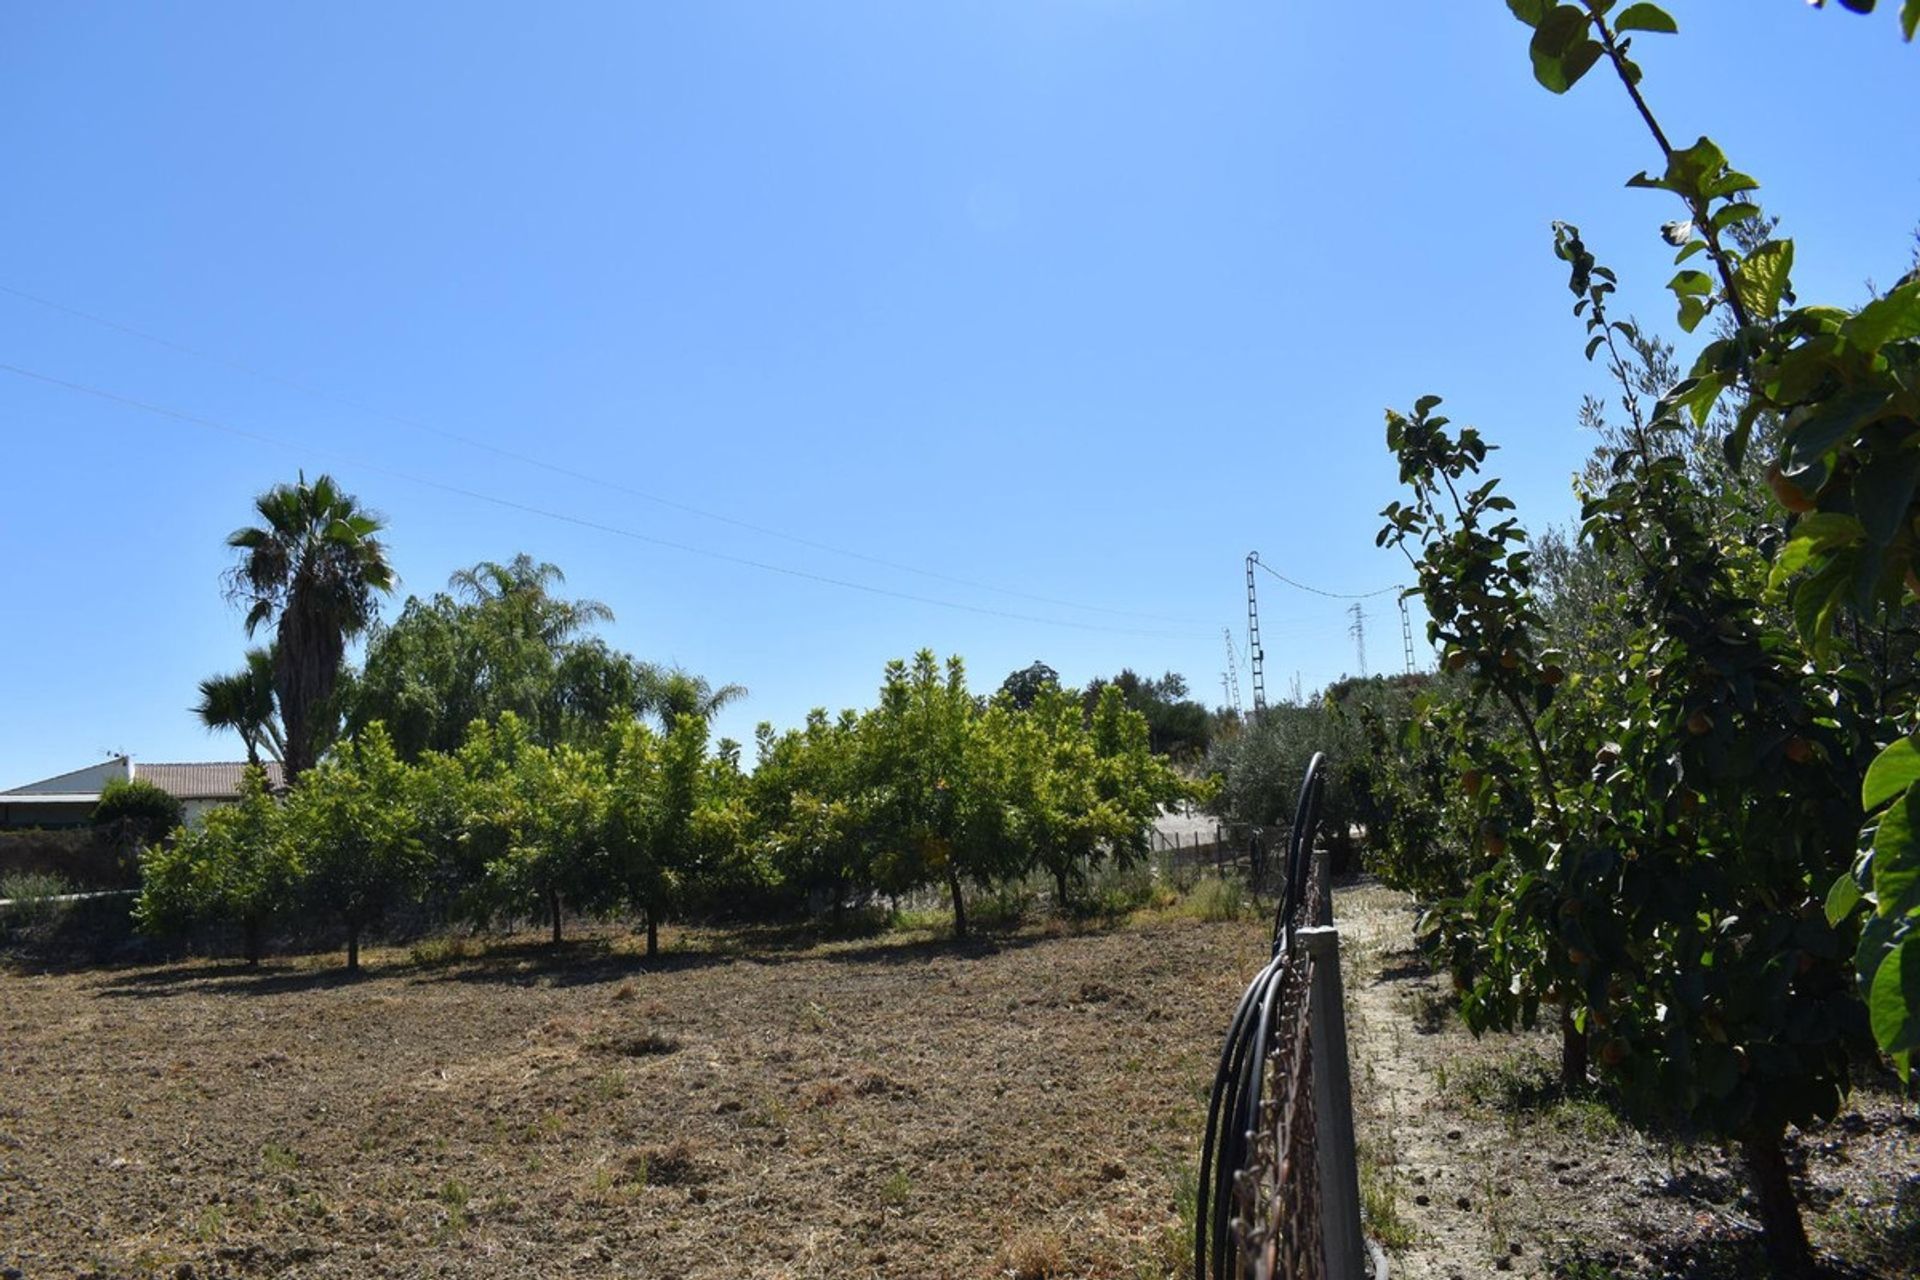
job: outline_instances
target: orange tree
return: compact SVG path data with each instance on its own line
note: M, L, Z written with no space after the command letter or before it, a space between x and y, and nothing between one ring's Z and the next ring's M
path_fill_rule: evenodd
M1010 760L981 729L979 709L967 687L964 663L955 655L942 664L930 650L920 650L911 665L897 660L888 664L878 706L863 716L858 733L876 851L874 870L878 886L889 890L939 884L947 889L953 909L955 938L967 937L963 883L986 885L1003 878L1015 868L1016 848L1007 838L1008 812L1005 800Z

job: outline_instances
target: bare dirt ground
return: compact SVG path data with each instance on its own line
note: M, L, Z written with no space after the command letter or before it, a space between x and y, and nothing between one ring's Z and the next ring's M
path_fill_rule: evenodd
M972 945L894 938L754 953L730 935L689 935L654 965L631 954L626 939L593 938L555 952L529 943L476 956L371 952L367 977L349 981L331 956L270 965L260 972L210 962L36 975L0 973L0 1265L30 1277L79 1276L1163 1276L1183 1262L1180 1212L1223 1022L1261 950L1260 926L1162 919L1102 932L1025 934Z
M1196 1142L1224 1021L1265 948L1263 923L1207 924L1162 913L1108 930L1033 929L962 947L914 934L810 946L790 937L694 932L670 937L672 952L649 965L623 936L595 936L556 950L531 942L369 953L370 974L351 981L328 956L247 969L212 962L0 976L0 1276L335 1276L1162 1277L1184 1273ZM1749 1201L1728 1156L1711 1145L1659 1142L1622 1126L1597 1099L1557 1097L1550 1036L1470 1037L1410 944L1414 914L1402 896L1365 884L1339 891L1366 1210L1399 1278L1446 1280L1503 1272L1556 1278L1761 1276ZM1920 1119L1883 1085L1868 1084L1839 1123L1794 1141L1812 1233L1842 1277L1920 1277Z
M1557 1038L1550 1034L1472 1037L1452 1012L1447 990L1410 947L1415 915L1405 896L1373 886L1339 893L1334 910L1343 935L1365 1197L1375 1235L1395 1243L1390 1272L1410 1280L1447 1280L1499 1272L1589 1280L1611 1277L1761 1277L1768 1272L1757 1247L1756 1220L1738 1164L1715 1145L1653 1140L1620 1124L1599 1099L1557 1096ZM1836 1277L1920 1277L1920 1116L1884 1082L1862 1080L1841 1120L1818 1132L1794 1135L1789 1156L1797 1166L1810 1234Z

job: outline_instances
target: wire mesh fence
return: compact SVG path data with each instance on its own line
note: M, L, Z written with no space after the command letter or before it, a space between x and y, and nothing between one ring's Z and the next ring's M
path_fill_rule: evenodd
M1363 1270L1344 1019L1327 858L1316 842L1324 781L1324 759L1316 753L1307 770L1283 848L1255 840L1250 855L1257 882L1263 870L1279 879L1270 960L1246 989L1230 1024L1209 1103L1194 1233L1195 1280L1224 1280L1228 1276L1271 1280L1358 1280Z

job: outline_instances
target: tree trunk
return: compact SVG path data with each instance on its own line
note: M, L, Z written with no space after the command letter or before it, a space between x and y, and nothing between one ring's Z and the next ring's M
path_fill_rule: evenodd
M259 917L251 915L245 919L243 926L243 944L245 960L249 967L258 967L262 954L262 926Z
M1741 1148L1751 1185L1756 1196L1763 1233L1763 1246L1772 1274L1785 1280L1811 1280L1816 1275L1812 1255L1781 1144L1782 1134L1777 1131L1743 1141Z
M965 940L968 934L963 895L960 881L956 872L949 870L948 879L954 915L954 936L956 940Z
M656 958L658 954L658 941L657 914L654 908L650 905L646 908L647 954L648 959Z
M347 969L351 974L360 972L359 949L361 926L357 922L348 924L348 946Z
M1054 873L1056 884L1056 896L1055 909L1057 914L1064 914L1068 906L1068 882L1067 873L1064 868L1057 868Z
M549 903L551 923L551 942L556 945L560 944L562 940L562 911L560 894L556 889L549 892Z
M1569 1004L1563 1002L1560 1007L1562 1039L1561 1084L1563 1094L1570 1096L1586 1087L1589 1061L1587 1036L1576 1026Z

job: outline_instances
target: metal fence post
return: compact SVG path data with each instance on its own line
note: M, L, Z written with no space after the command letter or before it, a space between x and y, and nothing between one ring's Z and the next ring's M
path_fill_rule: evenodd
M1314 1098L1318 1136L1318 1175L1321 1198L1322 1242L1326 1273L1330 1280L1364 1280L1371 1273L1362 1233L1346 1027L1337 929L1331 926L1297 928L1293 937L1312 958L1310 1005Z

